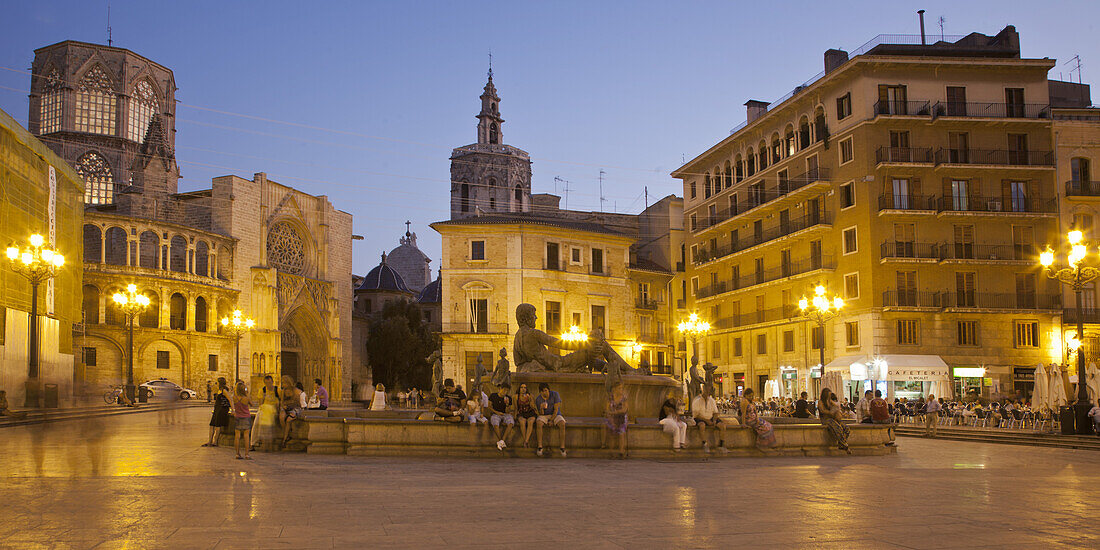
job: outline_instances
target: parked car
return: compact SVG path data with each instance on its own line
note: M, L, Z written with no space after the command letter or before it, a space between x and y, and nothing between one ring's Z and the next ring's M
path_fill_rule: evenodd
M183 400L198 398L197 392L182 387L166 379L162 378L160 379L152 380L144 383L139 386L139 393L142 388L149 392L149 397L152 398L156 396L165 397L176 395Z

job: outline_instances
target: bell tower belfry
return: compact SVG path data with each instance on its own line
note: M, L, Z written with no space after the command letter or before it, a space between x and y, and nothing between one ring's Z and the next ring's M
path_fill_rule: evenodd
M531 177L531 163L528 153L515 147L504 144L501 130L504 120L500 115L499 106L500 98L494 85L492 69L490 65L487 82L481 95L481 109L478 115L477 143L453 149L451 159L451 220L493 213L521 213L530 211Z

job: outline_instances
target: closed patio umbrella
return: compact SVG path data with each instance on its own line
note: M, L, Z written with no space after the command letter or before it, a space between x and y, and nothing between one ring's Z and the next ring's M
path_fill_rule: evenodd
M1091 402L1096 403L1100 398L1100 371L1095 363L1089 363L1087 370L1086 368L1087 377L1086 379L1087 389Z
M1050 384L1049 375L1043 364L1039 363L1034 372L1034 387L1032 392L1031 401L1032 409L1036 411L1040 410L1043 406L1050 407Z
M1052 364L1050 372L1050 406L1053 410L1057 411L1068 403L1065 381L1057 364Z

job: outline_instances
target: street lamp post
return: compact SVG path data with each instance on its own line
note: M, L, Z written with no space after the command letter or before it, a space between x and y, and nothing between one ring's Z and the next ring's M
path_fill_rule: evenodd
M133 402L135 398L134 363L134 350L133 333L135 317L142 312L149 306L150 300L147 296L138 292L136 285L131 283L127 287L125 293L121 292L115 293L112 298L122 313L126 316L128 356L125 391L128 398Z
M39 285L54 277L57 269L64 265L64 257L54 249L45 245L45 241L42 235L32 234L29 239L29 247L18 247L14 243L7 248L6 254L14 271L28 279L31 285L31 320L29 333L28 378L25 387L25 407L39 407L39 376L40 372L39 357L37 311Z
M820 329L821 337L821 345L819 349L819 358L823 376L824 375L825 355L825 326L827 321L838 316L844 305L843 299L839 296L835 296L830 299L826 295L826 289L824 285L817 285L814 290L813 298L802 297L797 304L803 316L809 320L814 321Z
M222 317L221 321L222 327L235 337L235 380L240 380L239 369L239 344L241 336L251 330L255 323L253 319L244 317L242 312L238 309L233 311L231 316Z
M1071 287L1075 293L1076 311L1076 336L1079 346L1084 337L1082 293L1085 287L1100 276L1100 269L1083 264L1088 255L1088 246L1083 239L1083 233L1077 229L1067 233L1067 241L1071 249L1066 256L1068 267L1054 268L1055 253L1049 245L1040 255L1040 262L1047 276ZM1088 412L1091 407L1086 385L1084 353L1078 348L1076 355L1078 383L1077 401L1074 406L1074 414L1077 434L1092 434Z
M700 319L696 313L691 313L687 319L679 323L677 329L681 333L691 340L692 344L692 358L697 357L698 353L697 346L697 342L698 338L708 333L710 329L710 324ZM682 370L681 375L682 381L686 376L686 363Z

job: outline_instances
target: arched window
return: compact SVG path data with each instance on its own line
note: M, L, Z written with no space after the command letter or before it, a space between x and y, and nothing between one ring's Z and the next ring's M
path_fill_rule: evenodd
M709 198L712 194L712 186L710 172L704 174L704 198Z
M100 294L97 287L90 285L83 285L82 309L85 324L97 324L100 322L99 317L99 298Z
M119 308L117 303L112 298L113 294L117 292L122 292L122 289L115 289L106 291L105 308L105 320L106 324L123 326L125 322L125 316Z
M113 200L114 185L113 176L109 165L104 156L92 151L83 155L77 162L75 168L85 183L85 204L111 204Z
M499 144L499 130L497 125L495 122L491 124L490 128L489 143L492 144Z
M460 208L461 212L468 212L470 209L470 189L469 184L463 183L460 187Z
M170 242L169 267L171 271L185 273L187 270L187 263L186 259L187 253L187 247L186 240L183 236L175 235Z
M495 211L496 209L496 197L490 197L490 202L489 207L490 211Z
M266 372L266 365L265 354L261 352L259 360L259 372Z
M799 122L799 150L806 148L811 144L810 139L811 138L809 120L806 116L802 116Z
M101 255L102 249L102 231L96 226L88 224L83 226L83 261L86 263L101 263L102 259Z
M794 125L788 124L785 131L785 137L784 139L787 151L786 152L786 156L794 155L797 151L797 143L795 137Z
M778 133L774 133L772 138L771 145L772 150L771 152L773 163L779 162L782 158L785 158L782 142Z
M126 231L120 227L115 226L108 229L105 235L105 262L110 265L122 266L127 265L127 248L128 248Z
M45 78L40 97L39 135L60 131L62 118L62 81L58 70L54 67Z
M206 300L202 297L198 297L195 302L195 329L199 332L207 332L208 316L208 310Z
M153 231L147 230L142 232L139 238L139 263L140 267L152 269L156 269L160 246L158 235Z
M521 186L517 184L514 189L514 196L513 211L518 212L523 212L523 191Z
M825 112L823 108L819 106L816 110L814 122L815 136L815 142L820 142L826 140L828 137L828 130L826 122Z
M101 67L97 66L87 72L80 80L75 103L75 130L79 132L85 132L108 135L116 135L116 109L115 94L111 80L105 71Z
M218 301L217 310L217 320L216 325L218 334L222 333L222 326L219 320L229 316L231 309L230 305L227 300L223 299Z
M173 293L170 299L170 324L169 328L175 330L186 330L186 300L181 293Z
M138 320L139 326L149 328L159 328L159 315L160 309L159 296L155 291L148 290L142 293L150 300L149 306L144 309L140 314Z
M754 175L756 171L755 166L755 151L750 147L747 152L746 163L746 168L747 176L750 177Z
M127 128L127 138L136 142L144 142L146 131L151 120L159 111L159 103L156 92L153 87L148 81L143 79L135 86L129 102L129 112Z
M724 172L724 187L728 189L732 186L733 181L732 176L732 170L730 161L727 160L725 163Z
M768 153L768 148L766 140L762 140L759 144L758 148L759 160L759 169L763 170L769 166Z
M735 183L739 183L743 180L744 176L743 160L741 155L739 153L735 158L734 166L735 174Z
M196 244L195 261L195 273L204 276L209 276L209 247L205 241L200 241Z

